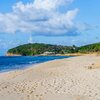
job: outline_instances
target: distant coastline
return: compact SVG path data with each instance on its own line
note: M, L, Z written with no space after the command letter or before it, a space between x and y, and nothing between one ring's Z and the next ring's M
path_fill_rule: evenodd
M66 56L77 56L91 54L100 54L100 43L97 43L84 46L78 47L74 45L73 46L69 46L55 45L48 44L38 43L35 43L31 44L27 44L21 45L17 47L9 49L6 54L6 56L31 56L40 55L45 56L50 55L54 55L57 56L55 55L63 56L61 55Z

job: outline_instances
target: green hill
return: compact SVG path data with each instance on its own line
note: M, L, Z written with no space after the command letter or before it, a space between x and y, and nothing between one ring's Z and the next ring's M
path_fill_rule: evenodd
M75 46L68 46L54 45L39 43L35 43L31 44L26 44L13 48L8 50L7 54L14 54L18 55L29 56L43 54L45 52L53 52L55 54L61 54L70 53L74 53L75 51Z
M91 53L96 52L100 52L100 43L94 43L96 44L85 45L87 46L82 46L78 48L78 52L83 53L89 53L93 52Z
M19 46L8 50L7 54L11 54L14 55L12 54L16 55L29 56L37 55L44 54L46 52L52 52L54 54L61 54L76 53L87 53L100 52L100 43L97 43L83 46L79 47L73 46L68 46L54 45L48 44L38 43L34 43L32 44L27 44L21 45Z

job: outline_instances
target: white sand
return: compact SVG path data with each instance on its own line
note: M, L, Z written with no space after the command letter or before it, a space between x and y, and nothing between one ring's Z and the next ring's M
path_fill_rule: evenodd
M77 57L60 60L51 61L37 65L34 65L36 66L24 70L11 72L5 73L1 73L0 76L0 100L100 100L100 72L99 65L97 63L99 63L100 59L100 56L79 56L81 57ZM88 67L93 66L93 69ZM97 65L99 66L97 67L96 67Z

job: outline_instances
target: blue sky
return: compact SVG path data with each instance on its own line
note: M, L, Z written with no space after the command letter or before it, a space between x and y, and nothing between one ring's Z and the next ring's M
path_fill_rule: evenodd
M55 0L55 3L54 0L3 0L1 1L0 2L0 55L4 55L9 48L15 47L21 44L23 44L31 42L36 43L34 42L45 43L55 44L68 45L77 45L77 46L98 42L100 42L100 20L99 22L100 14L100 8L99 3L100 5L100 0Z

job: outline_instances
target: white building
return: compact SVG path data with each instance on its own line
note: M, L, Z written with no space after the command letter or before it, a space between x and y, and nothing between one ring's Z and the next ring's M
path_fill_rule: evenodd
M42 54L47 55L54 55L56 53L54 52L49 52L47 51Z

